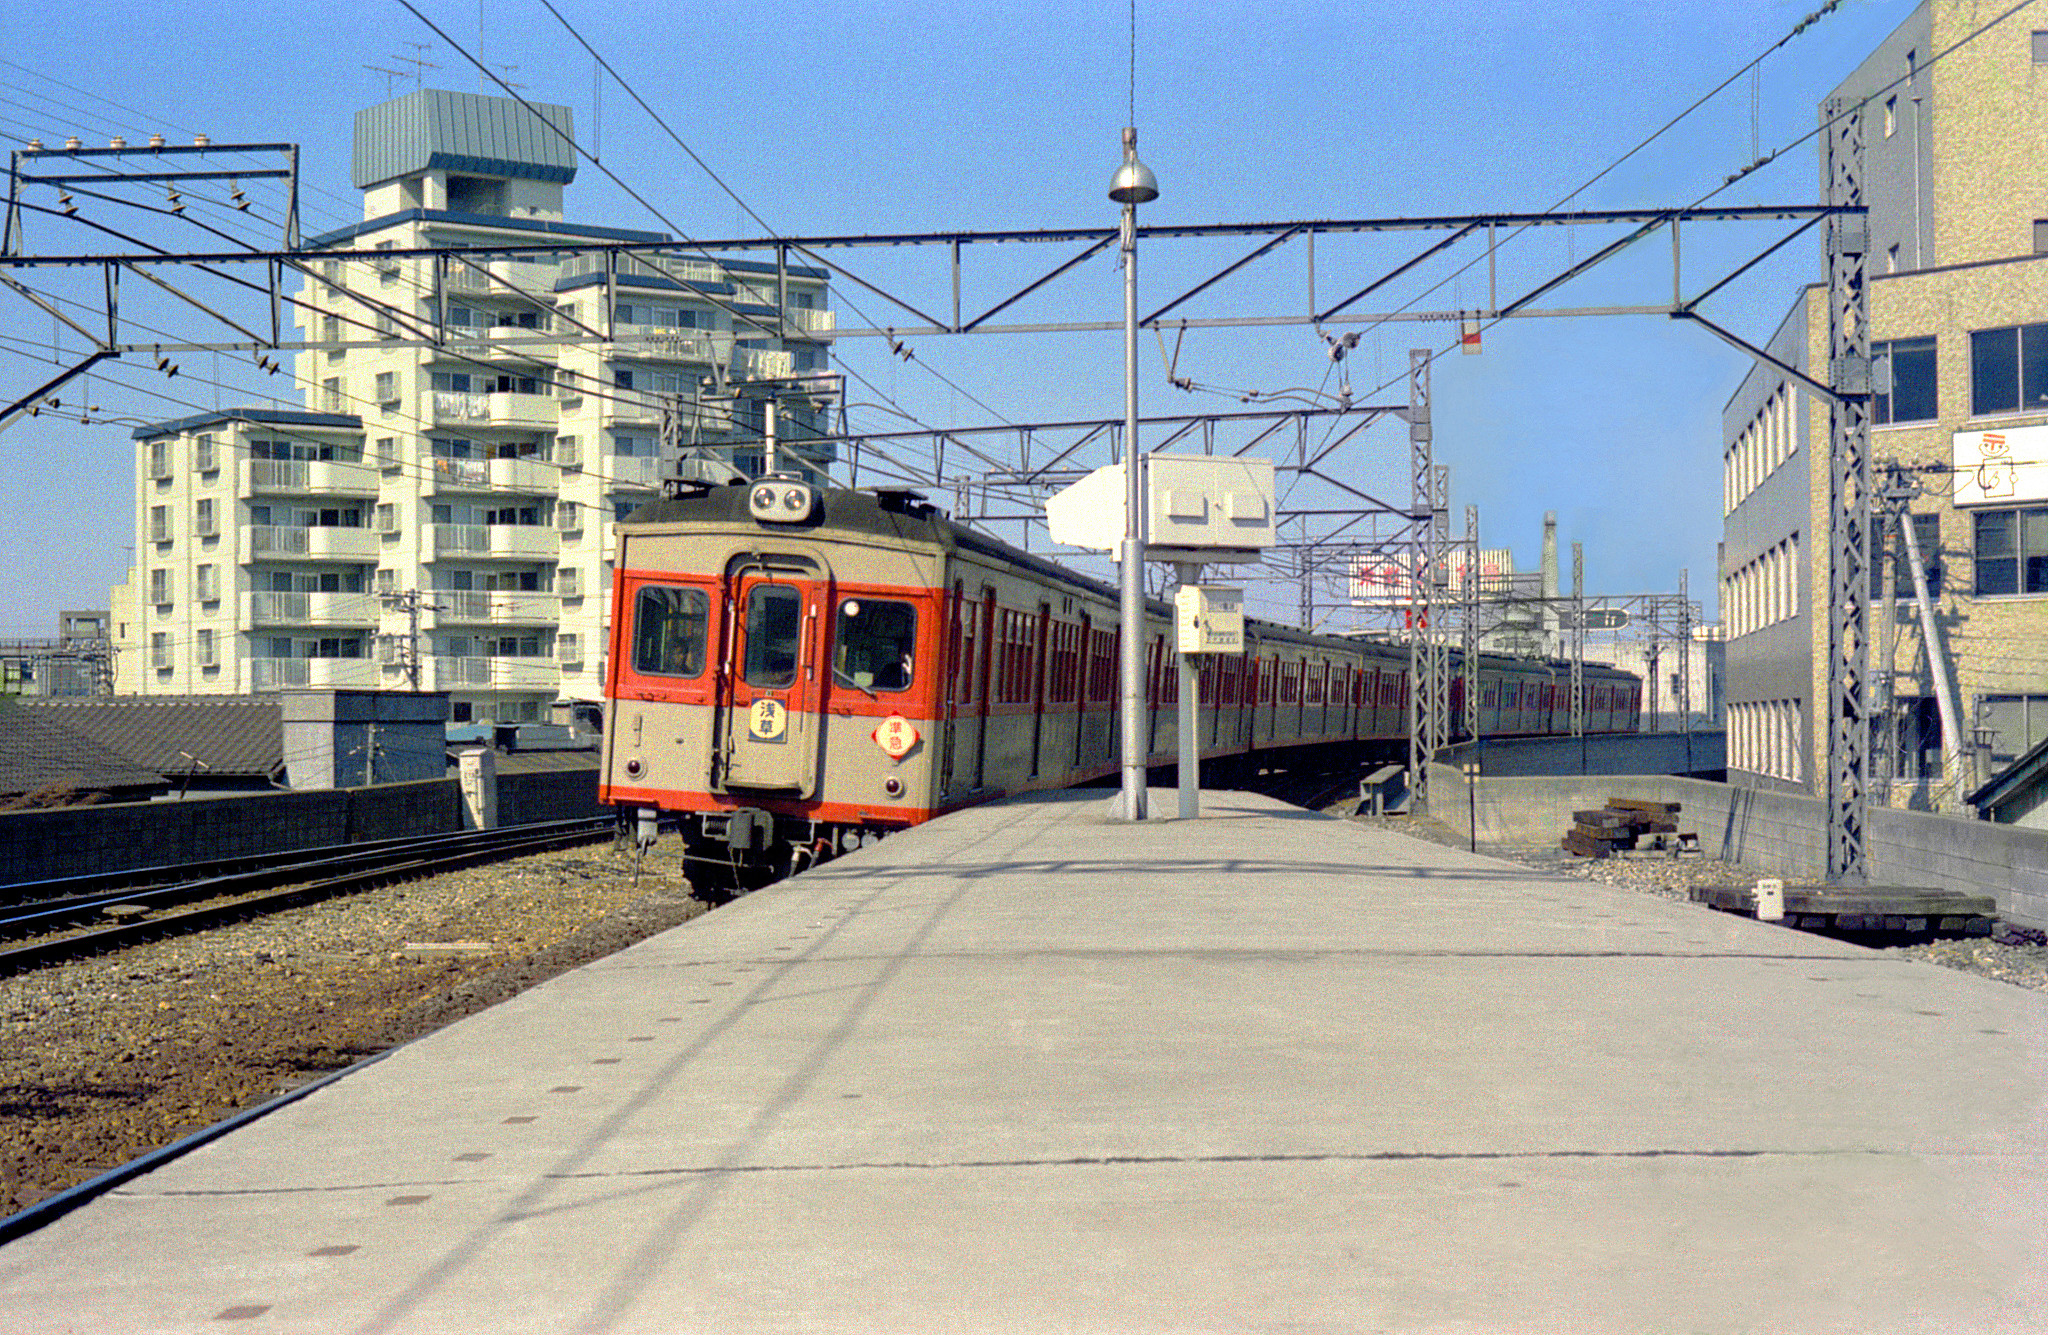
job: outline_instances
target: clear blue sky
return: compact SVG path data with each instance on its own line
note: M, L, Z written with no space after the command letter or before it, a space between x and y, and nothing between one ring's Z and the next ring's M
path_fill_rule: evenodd
M1228 222L1545 209L1793 28L1812 4L1738 0L1664 5L1457 0L1405 3L1139 3L1135 95L1142 154L1163 185L1144 222ZM784 234L1102 225L1129 93L1129 11L1122 5L614 3L556 0L566 16L753 208ZM1489 332L1484 356L1441 359L1435 380L1438 461L1452 465L1453 531L1476 502L1486 540L1534 566L1544 510L1559 511L1563 540L1585 542L1591 592L1672 590L1681 566L1713 616L1721 409L1747 362L1701 331L1635 318L1520 321ZM352 113L387 96L385 68L424 53L430 86L477 89L474 68L396 3L148 5L79 0L52 12L14 4L0 23L0 136L104 143L109 135L301 143L309 233L357 219L361 206L347 179ZM0 635L51 634L57 608L102 606L130 560L132 446L127 428L43 419L0 433L0 462L13 480L0 545L13 576L0 594ZM1580 208L1691 203L1744 163L1811 130L1818 100L1913 8L1906 0L1851 0L1662 140L1579 197ZM609 166L695 238L759 235L759 229L613 84L592 117L593 63L536 0L417 0L432 19L539 100L567 103ZM916 339L914 365L870 341L847 341L841 358L924 423L986 423L985 410L922 368L928 364L1011 421L1121 414L1119 335ZM1323 385L1330 363L1313 329L1191 332L1179 370L1231 391ZM235 364L187 354L174 382L132 363L91 383L104 414L156 420L201 408L290 391ZM1708 307L1723 322L1761 342L1817 267L1816 247L1800 242ZM1293 312L1306 298L1299 246L1221 286L1192 314L1222 316ZM0 385L10 400L50 375L51 319L0 293ZM1122 279L1105 256L1027 309L1030 319L1118 319ZM1669 292L1661 237L1636 261L1560 293L1563 305L1658 300ZM1718 197L1731 204L1814 200L1819 172L1811 143ZM1421 242L1329 243L1318 252L1319 293L1348 292ZM1344 475L1402 500L1407 433L1394 423L1376 430L1339 462ZM1360 394L1401 367L1408 346L1448 340L1449 327L1409 323L1366 334L1351 367ZM568 193L572 218L667 230L587 165ZM1503 293L1545 276L1599 240L1550 233L1502 256ZM1151 247L1140 260L1147 297L1252 245ZM1174 391L1149 340L1139 362L1147 413L1238 409L1236 398ZM1728 231L1687 241L1699 277L1762 248L1778 233ZM877 276L943 290L943 256L936 252L854 260ZM1042 248L971 272L990 298L1020 262L1058 258ZM1483 267L1421 304L1479 305ZM878 428L890 419L867 408L854 421Z

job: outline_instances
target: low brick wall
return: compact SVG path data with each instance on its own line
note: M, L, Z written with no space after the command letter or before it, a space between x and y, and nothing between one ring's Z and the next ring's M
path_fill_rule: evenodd
M1458 829L1475 815L1481 843L1553 847L1571 823L1572 811L1601 806L1610 795L1681 803L1680 829L1698 832L1705 854L1766 873L1815 882L1824 878L1826 866L1825 806L1819 799L1674 776L1481 777L1477 782L1477 812L1468 806L1466 780L1457 769L1437 764L1430 776L1436 818ZM1872 883L1923 886L1994 896L2004 917L2026 925L2048 928L2048 831L1886 808L1871 808L1866 821L1866 854Z
M252 856L363 841L438 833L462 829L458 784L449 778L344 790L235 794L146 803L114 804L0 813L0 884L218 858Z

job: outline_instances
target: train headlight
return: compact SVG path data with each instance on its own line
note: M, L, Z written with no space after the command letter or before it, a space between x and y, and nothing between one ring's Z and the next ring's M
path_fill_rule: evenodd
M903 784L901 779L893 775L884 779L882 786L885 795L891 798L900 797L903 791Z
M644 769L643 762L638 758L632 758L625 761L624 770L628 777L636 779L640 777Z
M762 522L790 523L807 521L815 512L819 499L817 489L805 483L771 478L755 486L749 494L749 507L751 516Z

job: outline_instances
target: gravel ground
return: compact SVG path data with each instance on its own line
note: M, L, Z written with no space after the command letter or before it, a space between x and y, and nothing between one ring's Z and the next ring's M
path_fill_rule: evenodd
M1690 887L1697 885L1753 884L1763 873L1737 864L1702 858L1588 860L1556 849L1498 847L1482 844L1479 851L1549 872L1590 880L1688 904ZM2003 923L1992 938L1940 939L1905 945L1876 947L1886 953L1930 962L2038 991L2048 991L2048 934ZM1469 848L1468 835L1426 818L1358 816L1352 813L1352 803L1342 803L1324 810L1370 826L1455 848Z
M679 843L669 839L654 850L635 889L630 856L603 842L364 891L199 935L166 940L0 980L0 1213L11 1212L303 1083L482 1009L523 989L699 914L675 857Z

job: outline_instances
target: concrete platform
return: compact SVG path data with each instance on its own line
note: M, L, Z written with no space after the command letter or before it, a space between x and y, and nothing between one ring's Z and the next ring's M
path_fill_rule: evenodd
M945 819L763 892L456 1025L154 1172L0 1251L0 1326L9 1331L580 1332L2040 1331L2048 1321L2048 999L2008 986L1729 916L1436 848L1237 794L1207 794L1204 820L1117 826L1091 791L1009 802Z

